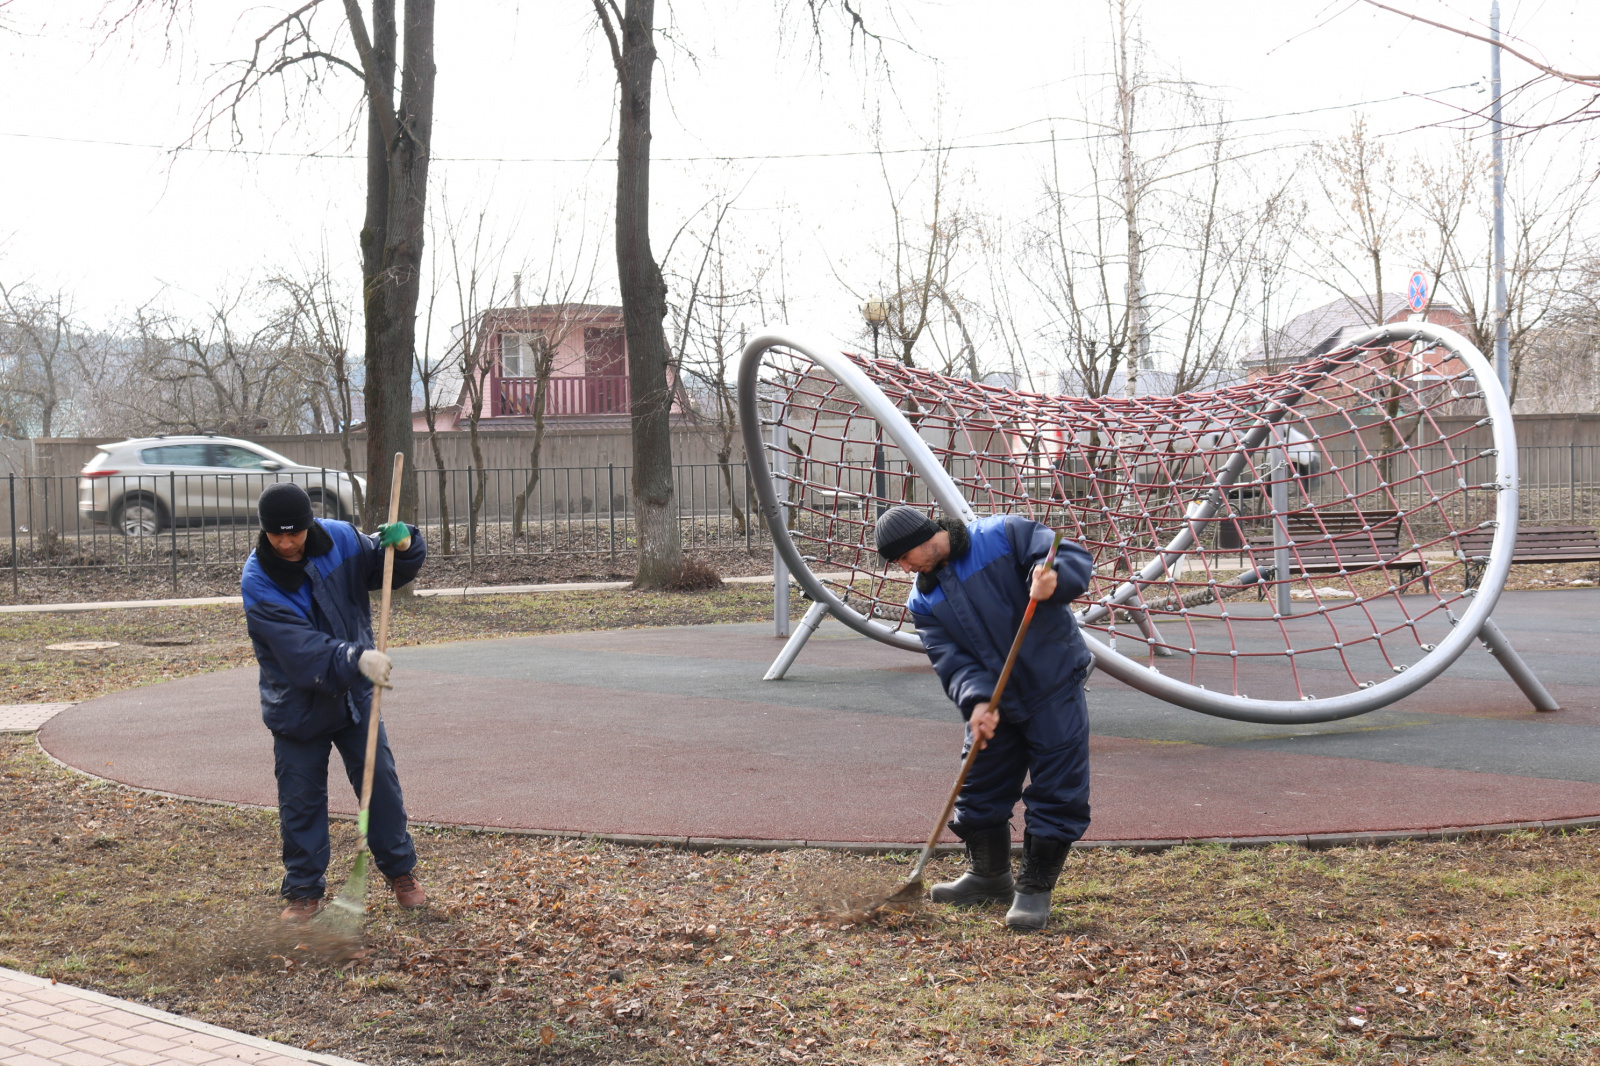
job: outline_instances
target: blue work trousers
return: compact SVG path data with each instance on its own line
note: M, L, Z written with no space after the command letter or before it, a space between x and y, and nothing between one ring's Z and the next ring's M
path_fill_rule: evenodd
M976 758L957 800L952 826L981 829L1008 821L1019 797L1024 802L1026 831L1036 837L1070 844L1081 838L1090 823L1088 742L1089 734L1085 695L1081 675L1075 683L1061 690L1055 699L1020 721L1013 721L1003 710L996 732ZM963 759L971 743L970 726L962 752Z
M283 864L286 871L280 893L287 898L322 898L326 890L325 874L330 858L328 798L327 788L330 750L337 747L350 782L359 798L364 764L367 726L354 723L339 731L308 740L296 740L274 733L275 772L277 777ZM386 730L381 723L369 820L368 843L378 869L390 879L410 872L416 864L415 846L407 828L407 817L393 757L387 742Z

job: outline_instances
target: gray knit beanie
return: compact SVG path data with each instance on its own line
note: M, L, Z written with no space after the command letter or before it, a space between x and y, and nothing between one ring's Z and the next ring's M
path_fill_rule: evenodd
M924 513L909 506L899 505L889 509L879 516L875 524L875 542L880 555L886 563L892 563L914 548L926 542L939 532L939 527Z

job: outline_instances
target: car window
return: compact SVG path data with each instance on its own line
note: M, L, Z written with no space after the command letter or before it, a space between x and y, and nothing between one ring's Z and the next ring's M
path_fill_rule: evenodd
M206 461L206 445L202 443L169 445L141 450L140 457L144 464L156 466L203 466L208 465Z
M215 460L208 465L232 468L261 469L265 457L250 450L232 445L212 444L215 454Z

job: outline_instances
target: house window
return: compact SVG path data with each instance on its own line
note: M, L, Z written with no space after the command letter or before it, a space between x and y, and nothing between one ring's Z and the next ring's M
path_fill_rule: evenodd
M506 377L519 377L532 376L532 353L529 339L518 333L505 333L500 335L501 359L501 374Z

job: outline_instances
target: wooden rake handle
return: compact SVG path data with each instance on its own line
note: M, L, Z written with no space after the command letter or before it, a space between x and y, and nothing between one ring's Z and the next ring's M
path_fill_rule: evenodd
M970 770L983 744L975 738L968 750L958 775L915 868L907 881L919 880L944 830ZM988 701L997 710L1010 678L1039 601L1030 596L1029 600L994 690ZM1052 568L1063 536L1058 531L1054 538L1051 550L1043 565L1047 569Z
M375 766L380 727L382 687L374 684L372 695L365 752L358 824L361 839L358 851L366 848L370 802L373 789ZM391 546L385 548L379 622L376 640L376 650L386 652L391 604L395 548ZM396 452L394 459L388 513L388 524L398 522L404 461L403 453Z

